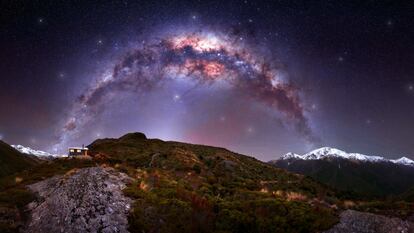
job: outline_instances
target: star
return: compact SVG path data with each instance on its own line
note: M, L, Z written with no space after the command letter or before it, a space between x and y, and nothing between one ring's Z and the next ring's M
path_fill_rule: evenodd
M118 42L115 42L113 45L113 49L115 50L119 50L120 47L119 46Z
M61 81L62 80L65 78L65 74L62 72L61 71L58 75L58 77Z
M389 21L388 19L386 23L387 25L387 26L391 27L393 24L393 22L390 18Z
M40 24L44 22L44 19L43 18L39 18L38 20L38 24L39 22Z
M414 85L410 84L408 87L408 89L410 92L414 91Z
M103 44L103 40L101 39L100 38L97 42L98 45L102 45Z
M176 102L180 100L181 98L181 96L177 94L175 96L174 94L173 100Z
M339 62L343 62L344 61L344 57L340 56L339 55L338 60Z

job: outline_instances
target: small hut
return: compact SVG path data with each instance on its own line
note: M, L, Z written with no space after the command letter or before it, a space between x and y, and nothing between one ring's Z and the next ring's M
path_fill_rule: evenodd
M69 152L68 155L71 156L88 156L88 148L83 145L81 146L83 147L70 147L68 148Z

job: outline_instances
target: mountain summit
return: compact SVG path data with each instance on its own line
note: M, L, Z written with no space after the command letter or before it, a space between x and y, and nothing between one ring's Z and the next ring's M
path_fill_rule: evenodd
M303 160L318 160L330 158L338 158L350 160L355 160L367 162L390 162L403 165L414 166L414 161L406 157L402 157L394 160L385 158L380 156L376 156L366 155L358 153L348 153L344 151L335 148L327 147L323 147L318 149L317 149L303 155L296 154L290 152L281 157L282 160L298 159Z

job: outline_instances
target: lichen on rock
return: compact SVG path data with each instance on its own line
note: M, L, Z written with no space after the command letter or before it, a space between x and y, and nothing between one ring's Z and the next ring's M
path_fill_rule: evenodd
M122 191L131 180L126 174L120 173L111 168L92 167L76 170L64 176L56 176L31 185L28 188L39 196L36 201L29 204L30 218L23 231L28 233L41 232L118 232L128 232L128 215L132 202L130 198L124 196Z

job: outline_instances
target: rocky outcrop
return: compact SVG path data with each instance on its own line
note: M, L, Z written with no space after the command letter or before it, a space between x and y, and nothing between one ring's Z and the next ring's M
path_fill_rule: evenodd
M347 210L342 212L340 216L340 222L331 229L324 233L414 233L414 223L410 221L405 221L401 219L397 218L392 218L380 215L379 215L351 210Z
M29 204L28 208L31 213L31 217L23 231L28 233L43 232L47 232L51 233L58 232L127 232L128 221L127 216L133 200L124 196L122 190L131 179L127 175L117 172L110 168L92 167L75 170L63 176L56 176L28 186L32 191L38 195L38 201Z

